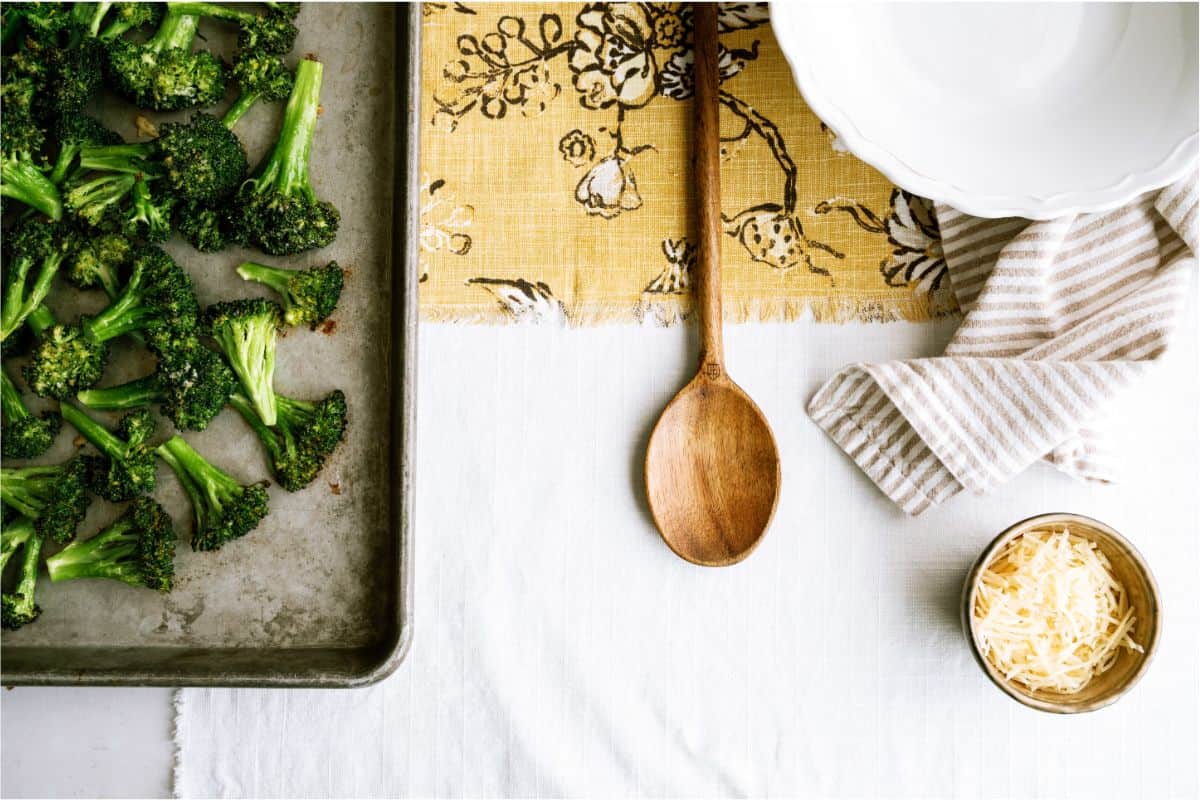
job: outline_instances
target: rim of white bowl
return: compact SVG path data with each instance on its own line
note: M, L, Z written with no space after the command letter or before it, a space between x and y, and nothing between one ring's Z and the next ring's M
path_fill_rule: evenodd
M967 190L948 181L927 176L908 165L896 154L863 134L832 98L821 93L807 63L793 56L779 35L779 29L772 25L772 29L804 100L817 117L829 127L851 153L877 170L896 185L917 195L947 204L959 211L974 216L990 218L1017 217L1035 220L1045 220L1074 214L1107 211L1124 205L1140 195L1170 185L1195 168L1200 147L1200 129L1185 136L1151 169L1124 175L1109 186L1093 190L1060 192L1048 195L1026 194L984 194ZM770 0L769 6L770 19L798 19L806 4L792 0Z

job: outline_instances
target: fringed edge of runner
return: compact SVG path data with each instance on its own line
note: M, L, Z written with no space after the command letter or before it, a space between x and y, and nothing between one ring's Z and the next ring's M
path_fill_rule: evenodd
M760 299L724 302L725 323L733 324L760 322L792 322L810 318L820 323L926 321L947 317L958 313L958 307L952 295L938 297L920 296L898 297L846 297L832 296L786 299ZM555 322L577 328L636 323L669 327L687 319L691 313L691 298L678 296L643 298L633 304L602 301L560 305L554 314L516 314L498 303L490 306L464 305L420 306L421 322L483 325L542 324Z

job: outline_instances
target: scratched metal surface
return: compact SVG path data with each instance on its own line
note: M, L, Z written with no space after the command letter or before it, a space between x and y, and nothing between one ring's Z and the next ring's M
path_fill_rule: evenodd
M44 613L35 624L3 635L3 683L206 684L348 686L376 680L398 665L408 641L411 426L415 328L415 282L410 282L412 230L406 199L414 185L416 138L407 136L417 100L408 76L417 54L415 8L378 4L313 4L302 7L299 36L290 63L310 52L325 64L320 118L312 150L312 180L319 195L337 204L343 216L337 242L323 250L280 260L239 248L204 256L177 239L165 246L192 274L201 303L270 293L237 277L233 270L245 257L298 267L335 258L349 272L332 333L293 328L278 346L276 388L285 395L309 400L341 387L348 397L350 421L346 438L319 480L294 495L271 486L271 515L251 534L212 553L194 553L187 544L191 529L190 508L170 469L160 464L157 497L174 516L180 536L175 590L166 596L101 580L51 584L43 573L38 599ZM245 483L269 477L267 461L254 433L228 408L204 432L184 434L197 449ZM283 104L259 105L237 125L253 166L264 155L276 135ZM115 351L104 385L151 372L154 360L146 352L130 347ZM128 140L138 139L133 108L108 100L95 112ZM60 320L104 305L102 295L63 292L51 304ZM115 508L96 500L81 531L88 536L114 517ZM216 27L201 27L212 47L231 56L233 37ZM71 434L64 433L44 461L62 461L74 451ZM170 422L160 419L161 439L171 432Z

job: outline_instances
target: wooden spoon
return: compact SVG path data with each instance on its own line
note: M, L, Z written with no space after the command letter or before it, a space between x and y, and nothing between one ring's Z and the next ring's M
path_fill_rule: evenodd
M781 479L778 451L770 427L756 404L725 374L723 353L720 266L722 223L720 214L717 46L717 3L693 3L695 69L695 164L700 240L694 274L702 343L699 373L669 402L651 434L645 461L646 489L652 516L666 544L681 558L706 567L735 564L750 554L769 526L778 498Z

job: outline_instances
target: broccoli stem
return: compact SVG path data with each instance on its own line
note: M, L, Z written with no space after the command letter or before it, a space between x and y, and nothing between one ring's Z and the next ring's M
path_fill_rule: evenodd
M135 409L163 402L164 397L156 375L151 374L121 385L105 388L84 390L77 394L77 399L86 406L94 410L110 411Z
M46 330L58 324L52 312L43 304L34 309L25 320L26 325L33 331L36 336L41 337Z
M223 124L228 128L233 129L242 116L260 100L261 92L242 93L230 107L222 118Z
M268 287L284 298L288 298L289 290L289 283L294 273L290 270L265 264L250 262L245 262L237 268L237 272L243 279L258 282Z
M94 420L84 412L72 404L63 402L60 406L61 416L100 451L112 459L120 460L125 457L127 444Z
M156 34L147 42L147 46L156 51L171 49L190 49L198 29L199 17L190 15L178 8L175 4L171 4Z
M233 478L214 466L195 450L182 437L175 435L158 447L156 452L172 469L178 477L193 506L197 527L204 527L209 513L219 515L224 506L241 494L243 487Z
M28 157L5 157L0 168L0 195L12 198L39 211L56 222L62 218L62 201L56 185Z
M174 13L193 15L197 17L210 17L238 23L242 23L255 20L254 14L230 8L219 4L206 2L172 2L169 7Z
M80 322L86 338L95 343L102 343L123 335L142 330L148 321L154 318L154 312L145 306L138 275L135 271L132 281L113 302L97 315L85 318Z
M155 175L155 169L145 160L153 156L153 144L149 142L115 145L86 146L80 150L80 166L85 169L124 173Z
M8 421L15 422L27 418L30 414L22 399L20 392L9 375L7 368L2 368L0 372L0 401L2 401L2 408L3 418Z
M63 252L59 250L42 258L38 274L30 291L24 295L14 292L8 294L0 307L0 341L6 339L16 331L43 303L50 291L58 269L65 257ZM18 259L27 257L17 256Z
M137 532L133 518L127 515L119 519L102 532L86 540L78 540L45 560L50 578L53 582L78 578L105 578L114 579L136 586L142 586L144 582L140 573L134 565L121 561L137 552Z
M17 469L9 468L0 468L0 476L4 477L0 485L0 500L24 515L36 518L42 514L46 505L45 499L50 487L63 473L63 468L57 464L48 466L36 466Z
M38 572L38 563L43 543L43 537L33 533L25 542L23 550L20 573L20 579L12 594L22 598L21 608L16 611L29 615L36 616L38 610L35 601L35 595Z
M104 18L114 4L112 1L85 4L77 3L76 7L83 6L88 7L92 12L91 18L88 27L89 34L93 37L98 36Z
M256 411L254 405L244 396L239 393L235 393L229 397L230 404L237 411L256 433L263 445L269 452L273 462L277 462L285 456L286 449L280 445L278 438L272 428L264 423ZM290 427L280 427L290 446L292 441ZM279 400L281 396L277 396L277 410Z
M296 70L294 87L285 108L280 136L269 158L256 179L256 186L266 188L273 185L283 194L303 193L311 198L316 198L308 179L309 156L318 113L323 66L320 62L306 59L301 61Z
M32 518L23 515L7 523L0 534L0 573L4 570L11 558L21 546L25 544L35 534L35 525Z

